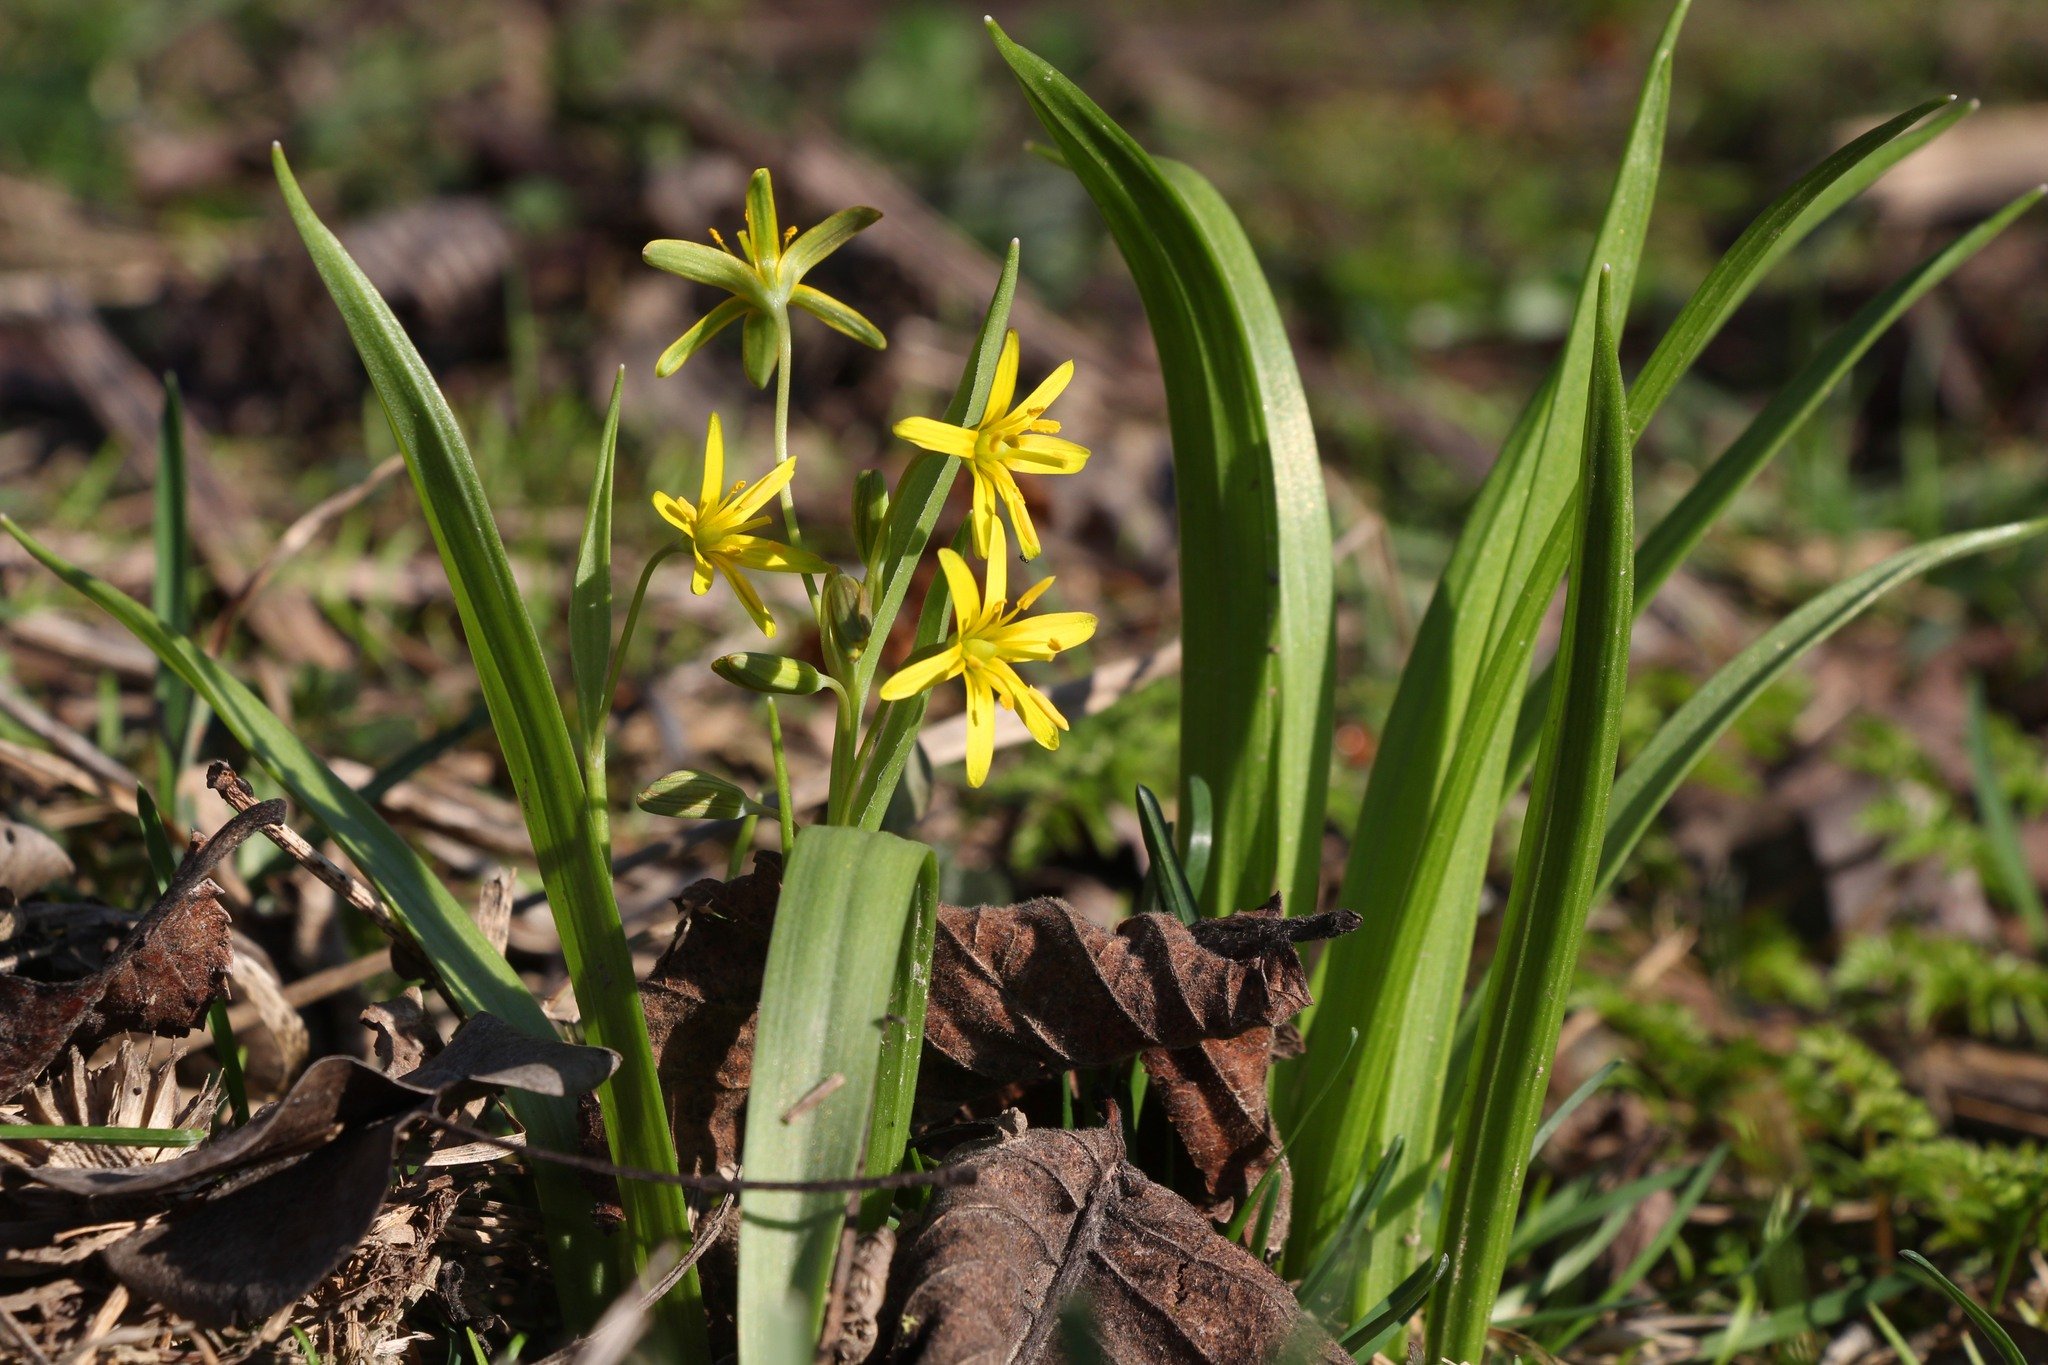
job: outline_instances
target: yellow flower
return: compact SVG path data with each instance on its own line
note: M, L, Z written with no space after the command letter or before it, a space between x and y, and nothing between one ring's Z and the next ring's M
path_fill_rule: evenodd
M1046 660L1093 637L1097 618L1084 612L1051 613L1027 619L1023 615L1054 581L1050 576L1024 591L1013 608L1007 601L1006 547L1001 524L995 523L986 568L986 592L979 594L969 565L951 549L940 549L939 559L949 587L956 628L953 638L923 658L914 659L884 682L879 693L884 700L903 700L960 675L966 688L968 743L966 761L969 784L979 787L987 777L994 746L994 702L1017 713L1040 746L1056 750L1068 722L1045 696L1024 682L1012 664Z
M750 616L768 637L776 635L776 624L756 590L740 570L746 568L772 572L823 573L831 566L813 553L751 533L771 520L760 510L792 478L795 460L782 461L751 488L743 479L724 491L724 448L719 417L714 413L709 420L700 498L697 505L657 490L651 500L659 514L689 538L695 562L692 589L701 596L712 586L714 571L723 573Z
M1057 436L1061 424L1042 416L1073 378L1073 362L1063 363L1020 403L1012 406L1019 370L1019 346L1016 332L1007 333L980 425L965 428L925 417L906 418L893 426L894 434L924 449L967 460L973 480L972 528L975 553L989 560L998 529L997 499L1008 509L1024 559L1034 559L1041 545L1013 473L1018 471L1045 474L1077 473L1091 454L1086 448Z
M757 387L765 387L776 370L788 325L788 306L803 309L838 331L874 349L886 348L884 335L857 310L802 282L804 276L826 257L880 217L880 211L862 206L839 211L800 235L793 225L785 234L778 226L770 176L765 167L753 173L746 196L746 227L737 235L744 255L732 252L714 228L710 234L717 247L675 239L656 240L643 249L643 260L658 268L726 291L733 296L716 306L664 352L655 366L658 378L671 375L708 341L732 323L744 318L743 355L747 374Z

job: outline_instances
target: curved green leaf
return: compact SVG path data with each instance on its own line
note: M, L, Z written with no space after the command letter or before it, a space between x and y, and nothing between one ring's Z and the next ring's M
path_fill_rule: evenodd
M1190 168L1153 159L1067 78L991 24L989 31L1034 112L1099 210L1132 273L1157 344L1169 410L1179 519L1183 654L1181 775L1208 781L1217 801L1214 843L1201 903L1209 914L1258 904L1278 888L1291 909L1316 904L1333 672L1331 531L1318 457L1301 386L1275 303L1240 225L1215 190Z

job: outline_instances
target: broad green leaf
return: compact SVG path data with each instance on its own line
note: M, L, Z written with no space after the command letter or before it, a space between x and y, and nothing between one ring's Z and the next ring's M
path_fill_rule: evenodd
M1925 131L1934 136L1971 111L1951 96L1925 102L1855 139L1824 160L1764 210L1709 271L1642 368L1630 392L1630 435L1638 438L1668 394L1768 270L1842 202L1866 187L1905 154L1925 142L1924 138L1907 139L1906 134L1930 114L1947 106L1947 111Z
M676 1157L611 880L605 827L591 816L583 769L472 457L453 413L392 311L301 194L279 147L273 147L273 163L294 222L350 333L412 477L449 581L483 694L532 843L578 1001L586 1040L620 1053L620 1068L598 1093L612 1156L619 1164L665 1173L675 1171ZM687 1244L691 1225L680 1188L624 1179L619 1186L637 1261L665 1242ZM683 1277L669 1320L681 1350L695 1358L706 1351L694 1275Z
M1947 1297L1967 1316L1971 1323L1998 1352L2005 1365L2027 1365L2025 1358L2004 1327L1984 1307L1947 1277L1918 1251L1907 1250L1900 1254L1917 1272L1919 1276Z
M759 1179L786 1181L838 1179L896 1167L904 1148L918 1049L904 1046L907 1018L891 1015L900 976L922 983L929 966L906 954L906 942L929 940L923 923L936 917L937 862L928 848L884 833L816 824L800 830L787 863L765 970L745 1134L747 1173ZM814 1356L848 1200L845 1194L750 1190L742 1193L739 1253L739 1357L758 1365L809 1365ZM884 1051L896 1053L885 1077Z
M1288 1252L1290 1265L1312 1262L1335 1227L1364 1156L1403 1135L1408 1166L1396 1187L1420 1189L1418 1174L1439 1150L1435 1117L1449 1058L1527 655L1512 662L1509 692L1482 714L1467 710L1507 619L1532 588L1547 597L1555 580L1539 582L1546 542L1568 510L1579 478L1602 265L1611 269L1609 325L1618 331L1635 275L1655 191L1671 88L1673 49L1688 4L1679 0L1656 44L1560 360L1511 433L1456 543L1404 668L1360 812L1339 902L1361 913L1365 927L1330 946L1320 968L1305 1065L1295 1070L1290 1103L1317 1089L1335 1063L1333 1049L1317 1043L1318 1029L1357 1027L1365 1041L1356 1083L1297 1137L1295 1214ZM1384 1295L1405 1257L1393 1249L1418 1232L1419 1206L1411 1200L1405 1216L1382 1218L1354 1306ZM1439 879L1414 875L1435 828L1447 822L1454 842ZM1439 800L1465 748L1477 747L1478 779L1458 803Z
M1332 687L1331 530L1314 439L1296 368L1269 288L1233 213L1209 184L1188 167L1154 160L1079 89L1042 59L1011 42L991 20L990 32L1031 107L1105 220L1141 294L1160 357L1174 454L1183 613L1181 782L1201 776L1215 792L1217 821L1202 909L1214 914L1257 904L1279 889L1292 909L1316 904Z
M431 957L450 1002L465 1015L487 1010L537 1037L557 1036L537 1002L505 959L491 947L471 918L410 846L244 685L186 637L172 635L152 612L99 578L63 560L9 518L0 515L0 525L35 558L147 646L206 702L236 739L281 783L294 800L313 813L355 864L374 882L391 910ZM574 1176L543 1164L536 1171L557 1279L572 1312L593 1315L603 1306L603 1275L607 1254L589 1221L591 1201ZM513 1091L505 1097L536 1146L575 1152L581 1142L574 1103ZM585 1266L587 1278L564 1277L562 1268Z
M923 451L912 458L887 506L868 595L871 605L871 638L886 639L898 616L959 468L958 459ZM926 693L881 705L857 763L854 789L844 811L833 811L834 821L878 830L912 749L928 702ZM982 419L1004 341L1018 277L1021 245L1013 239L961 377L942 419L953 425L974 425ZM916 645L919 649L939 641L943 628L945 591L942 577L935 580L920 614ZM848 691L856 714L864 708L884 651L870 648L855 662Z
M1813 646L1820 643L1897 585L1955 560L2014 544L2048 531L2048 517L1947 536L1904 550L1813 598L1779 622L1702 685L1664 723L1616 783L1599 874L1599 888L1609 886L1655 816L1704 753L1762 691Z
M2018 914L2036 951L2048 949L2048 915L2020 841L2014 813L2002 786L1992 750L1982 679L1973 675L1970 686L1966 736L1978 817L1991 853L1998 884Z
M2043 190L2025 193L1871 299L1808 360L1660 521L1643 538L1636 555L1637 611L1641 612L1729 506L1798 431L1874 343L1904 312L2042 198ZM1551 683L1551 669L1546 665L1524 697L1505 788L1511 791L1527 776Z
M1456 1251L1451 1271L1436 1289L1430 1321L1430 1358L1480 1360L1506 1260L1513 1222L1501 1212L1517 1207L1595 882L1617 752L1633 602L1633 505L1627 411L1608 299L1609 276L1602 271L1575 546L1559 658L1563 684L1552 704L1497 955L1500 965L1475 1044L1470 1092L1455 1139L1440 1245Z

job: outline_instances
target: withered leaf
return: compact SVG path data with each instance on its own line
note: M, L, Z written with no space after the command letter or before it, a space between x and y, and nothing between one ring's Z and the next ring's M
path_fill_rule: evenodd
M24 897L53 881L69 876L74 869L71 859L55 841L35 827L12 820L0 819L0 887Z
M958 1152L950 1163L972 1167L975 1183L940 1188L896 1254L882 1320L881 1360L933 1364L969 1360L1035 1365L1066 1360L1058 1338L1061 1310L1078 1297L1085 1300L1103 1357L1120 1365L1263 1365L1280 1358L1348 1364L1349 1358L1300 1308L1287 1286L1253 1255L1217 1234L1199 1211L1127 1163L1115 1113L1103 1129L1006 1132Z
M410 1121L422 1114L443 1112L480 1091L508 1087L565 1097L602 1083L618 1062L614 1052L524 1034L490 1014L466 1020L442 1051L409 1075L393 1078L351 1057L325 1056L308 1069L286 1096L241 1126L173 1160L118 1170L29 1169L18 1173L47 1190L91 1200L95 1213L133 1216L165 1206L169 1210L102 1252L104 1264L130 1289L204 1324L266 1316L305 1294L361 1241L385 1201L398 1148Z
M75 980L51 983L16 975L0 976L0 1101L10 1097L34 1079L72 1041L83 1047L120 1031L182 1034L196 1024L210 1003L222 993L233 958L229 919L208 874L263 824L284 818L284 802L271 800L233 818L200 848L187 856L154 906L142 917L100 969Z

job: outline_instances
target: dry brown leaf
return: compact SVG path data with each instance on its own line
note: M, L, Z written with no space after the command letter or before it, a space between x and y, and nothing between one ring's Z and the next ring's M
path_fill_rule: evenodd
M0 818L0 885L20 896L27 896L53 881L69 876L74 870L72 861L61 847L47 835L32 826Z
M229 821L201 848L187 855L163 894L100 969L73 981L49 983L18 975L0 976L0 1101L10 1097L30 1082L74 1040L82 1046L126 1030L179 1036L196 1025L209 1004L221 994L233 959L229 919L208 874L264 823L283 819L284 802L271 800Z
M1008 1131L962 1150L948 1164L973 1168L974 1183L940 1188L897 1252L882 1320L881 1361L938 1363L970 1360L1029 1365L1066 1360L1059 1343L1061 1313L1071 1302L1084 1302L1104 1359L1127 1365L1262 1365L1279 1358L1349 1364L1349 1357L1301 1310L1288 1287L1259 1260L1215 1232L1201 1212L1127 1163L1114 1110L1103 1129Z

